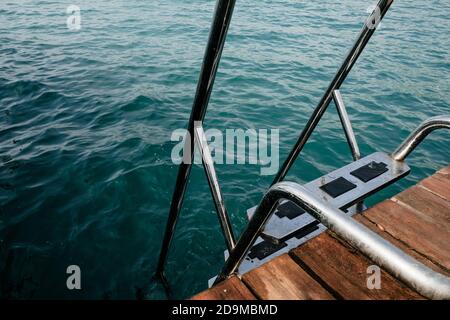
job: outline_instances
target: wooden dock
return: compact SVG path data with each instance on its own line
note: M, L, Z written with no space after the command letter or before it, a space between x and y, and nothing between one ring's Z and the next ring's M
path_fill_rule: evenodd
M193 300L251 300L255 299L270 300L377 299L425 299L416 292L412 290L386 272L381 269L381 289L368 289L367 280L370 275L366 270L374 263L329 231L327 231L290 252L274 259L262 266L253 270L239 278L235 276L208 290L194 296ZM450 166L439 171L427 179L355 217L359 221L413 257L435 270L444 274L450 275Z

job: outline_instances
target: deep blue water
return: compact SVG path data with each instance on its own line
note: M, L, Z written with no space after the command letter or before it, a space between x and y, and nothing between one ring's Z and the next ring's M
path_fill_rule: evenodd
M214 8L214 1L187 0L63 1L1 0L0 5L0 296L12 298L165 298L162 287L152 280L177 170L169 159L175 143L170 141L172 130L186 127ZM376 2L358 0L330 1L257 0L238 1L205 122L206 128L278 128L280 132L280 157L283 161L358 33L367 14L366 9ZM362 152L391 151L424 119L449 112L450 81L450 2L446 0L424 1L396 1L341 90L347 105ZM202 167L195 166L167 268L175 297L185 298L206 287L206 283L222 266L224 245ZM309 181L349 162L351 158L335 111L332 105L286 179L299 182ZM257 203L274 176L260 176L259 167L252 165L218 165L217 170L234 226L240 231L246 225L245 210ZM396 193L449 163L448 134L436 132L410 157L411 175L371 199L372 204ZM82 272L82 291L66 290L66 267L72 264L80 265ZM68 31L66 8L70 3L81 7L81 31Z

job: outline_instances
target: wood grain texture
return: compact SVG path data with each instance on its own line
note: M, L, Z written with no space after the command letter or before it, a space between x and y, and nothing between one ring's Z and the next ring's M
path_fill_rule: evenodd
M443 174L449 176L450 176L450 165L446 167L441 169L441 170L438 171L439 174Z
M444 169L443 173L439 172L428 178L427 178L420 182L420 185L428 189L432 192L447 200L448 202L450 199L450 175L445 173L449 169Z
M449 248L450 238L449 226L437 219L430 219L430 216L409 208L391 200L387 200L368 210L363 214L367 219L376 224L393 237L407 245L436 263L450 270L450 252ZM433 216L439 216L438 214Z
M255 269L244 275L242 279L252 290L258 298L265 300L330 300L334 299L332 295L301 268L286 254L276 258L259 268Z
M202 292L191 298L193 300L256 300L255 296L251 293L249 289L242 283L240 279L234 276L228 279L209 289Z
M352 248L345 245L332 236L327 232L317 237L300 247L293 250L291 254L297 262L311 273L314 274L314 278L320 278L333 291L343 299L358 300L380 299L384 300L417 299L422 299L419 295L381 270L381 289L368 289L367 282L368 277L367 268L374 264Z
M394 201L406 206L413 210L417 211L422 214L423 218L431 222L440 224L445 227L450 231L450 201L447 201L424 188L420 186L414 186L397 195L393 199ZM450 188L450 179L448 188Z
M421 254L406 244L393 237L388 233L381 227L370 221L362 215L357 215L355 219L379 235L404 252L425 265L437 272L450 276L450 270L445 269L444 267L437 264L425 256Z
M350 299L424 299L421 296L384 271L381 271L381 290L367 289L367 268L374 263L330 232L326 232L291 251L244 275L242 281L234 277L194 297L196 299L331 299L335 298ZM355 216L355 219L375 232L409 255L438 272L450 275L450 165L416 185L366 211L361 215Z

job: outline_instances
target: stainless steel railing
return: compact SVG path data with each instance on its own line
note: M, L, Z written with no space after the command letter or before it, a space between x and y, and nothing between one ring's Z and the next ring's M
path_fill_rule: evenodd
M221 226L229 252L233 250L236 244L230 220L229 219L220 187L214 165L209 148L207 143L207 139L202 126L197 126L195 129L195 141L199 147L203 162L203 164L207 178L218 215Z
M191 165L194 153L195 133L195 123L203 123L212 89L220 60L236 0L217 0L216 8L202 67L194 101L188 126L188 135L184 150L183 161L180 165L167 222L157 267L156 274L167 284L164 274L164 268L182 205L192 165ZM274 181L276 183L282 180L304 146L326 110L332 98L333 93L338 90L367 44L379 23L383 18L394 0L380 0L374 11L370 14L357 39L331 83L324 96L315 110L290 154L278 173ZM232 228L226 213L215 173L211 170L214 166L206 165L205 169L212 192L219 218L228 248L233 248L233 237ZM340 116L354 158L358 156L356 141L352 130L348 130L349 121L346 112L340 112L345 105L336 100Z
M347 112L343 99L339 90L333 90L333 97L340 119L342 125L352 154L353 160L356 161L360 159L361 155L351 123L350 119Z
M185 194L192 166L192 161L194 154L194 128L196 122L202 123L204 119L222 53L235 4L235 0L217 0L214 18L212 24L208 42L205 53L191 113L188 128L188 136L186 139L186 147L184 148L183 161L180 165L171 204L159 258L156 273L167 287L168 284L164 274L164 269L170 247L173 237Z
M329 86L318 105L314 111L287 158L281 167L272 184L272 185L283 180L305 145L327 109L332 99L334 90L338 90L345 80L354 65L367 44L375 31L378 24L384 17L394 0L380 0L375 9L368 18L361 31L357 40L345 59Z
M179 170L157 268L157 275L167 284L164 274L164 266L166 261L185 193L191 169L194 152L194 145L198 146L201 152L204 167L222 230L229 253L229 257L215 282L220 282L235 272L270 218L279 199L291 200L308 212L327 227L354 245L374 261L424 295L431 298L450 298L450 282L448 278L429 269L408 256L368 229L358 223L337 209L330 207L304 188L294 183L281 182L305 145L333 98L354 160L359 159L361 155L339 89L376 29L376 25L382 20L394 0L380 0L376 8L367 20L374 23L365 23L360 35L313 113L291 152L278 173L271 187L264 197L240 238L236 242L207 142L202 126L228 29L231 21L235 0L218 0L198 85L189 122L183 161ZM422 124L391 156L396 160L402 162L431 131L440 128L450 128L450 115L430 119Z
M431 118L425 121L397 148L392 155L392 159L399 161L404 161L409 154L432 132L435 130L444 128L446 129L450 129L450 115L444 115Z
M354 246L380 266L424 296L433 299L450 299L450 278L432 270L408 255L366 227L336 208L331 207L302 186L291 182L280 182L270 188L257 208L253 216L236 245L235 249L231 252L221 272L216 279L215 283L222 281L235 272L263 229L266 223L272 215L280 199L286 199L295 203L339 236Z

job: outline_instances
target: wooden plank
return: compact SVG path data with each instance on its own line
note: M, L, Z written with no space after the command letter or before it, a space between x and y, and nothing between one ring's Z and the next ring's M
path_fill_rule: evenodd
M257 300L254 296L246 286L242 283L240 279L234 276L228 279L209 289L202 292L191 298L193 300Z
M327 286L337 295L344 299L358 300L375 299L381 299L385 300L396 299L422 299L419 295L404 285L393 278L381 269L381 289L369 289L367 285L367 281L370 274L367 273L368 267L374 264L359 253L347 246L343 244L328 233L324 233L290 252L292 257L305 269L317 279L321 279L323 285Z
M438 195L444 199L450 201L450 175L438 172L432 176L428 178L427 178L420 182L420 185L428 189L432 192ZM443 171L446 172L447 168Z
M447 201L424 188L420 186L414 186L397 195L392 199L397 202L400 202L410 208L423 214L423 218L427 220L441 225L450 231L450 201ZM450 182L449 187L450 189Z
M404 252L425 265L437 272L439 272L450 276L450 271L435 263L423 255L419 253L413 248L393 237L388 233L380 226L370 221L362 215L358 215L354 217L356 220L364 225L379 235Z
M450 165L446 167L441 169L441 170L438 171L439 174L441 174L445 175L450 176Z
M286 254L284 254L259 267L244 275L242 279L257 297L264 300L330 300L334 299L332 295L302 269Z
M215 287L197 295L193 299L229 300L252 299L331 299L335 298L354 299L422 299L422 297L385 272L381 270L381 290L367 289L367 268L373 264L370 260L328 232L317 237L287 254L277 258L243 276L243 280L233 277ZM408 254L436 271L450 275L450 253L447 248L450 241L450 165L437 173L389 200L383 202L368 210L361 216L354 218Z
M368 210L363 214L367 219L376 224L388 233L393 237L403 242L424 256L447 269L450 269L450 253L448 249L450 241L450 234L448 226L436 220L430 220L428 216L391 200L387 200Z

